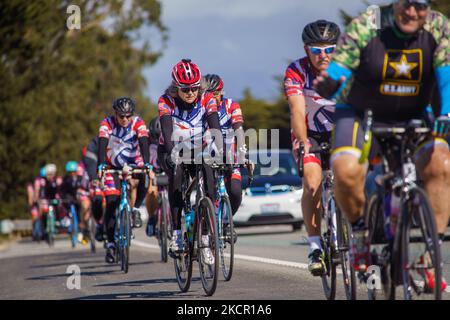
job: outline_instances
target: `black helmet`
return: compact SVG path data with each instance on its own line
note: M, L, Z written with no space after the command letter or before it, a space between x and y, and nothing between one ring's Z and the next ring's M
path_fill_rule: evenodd
M161 126L159 118L159 116L158 116L151 120L148 127L149 127L149 132L152 138L157 139L160 137L161 131Z
M135 111L135 105L134 101L130 98L126 97L120 97L113 102L113 109L117 112L122 114L129 113L133 114Z
M302 39L304 44L306 45L314 43L327 43L336 44L340 34L340 30L337 24L329 21L323 20L318 20L308 24L304 28L302 34Z
M216 91L220 91L223 90L224 84L222 79L216 74L207 74L204 78L207 87L206 91L212 92Z

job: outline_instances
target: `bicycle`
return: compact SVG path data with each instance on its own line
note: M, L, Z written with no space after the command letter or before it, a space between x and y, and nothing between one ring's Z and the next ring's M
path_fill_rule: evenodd
M324 273L320 275L325 295L328 300L334 300L336 293L337 266L341 265L345 292L347 300L352 300L356 299L356 277L354 269L352 268L349 256L349 241L351 237L351 226L343 216L335 201L333 192L334 178L332 171L329 165L329 161L331 146L329 143L323 142L318 147L309 149L309 153L321 153L323 178L322 179L322 197L321 201L322 211L322 220L325 224L325 231L322 235L321 239L321 243L324 250L326 269ZM301 142L298 152L299 160L300 176L303 177L303 159L305 154L304 143Z
M376 176L377 192L370 197L366 210L366 224L369 228L369 237L371 246L378 245L383 246L380 253L375 247L371 253L372 263L380 268L381 283L386 299L395 299L397 286L403 286L403 298L410 301L415 296L420 297L425 294L431 294L437 301L442 298L441 286L442 266L440 247L433 213L426 193L419 185L413 158L416 147L430 136L432 130L424 124L422 120L411 120L407 124L393 127L371 127L371 132L380 142L382 165L382 174ZM400 209L398 216L392 215L391 197L399 198ZM433 274L434 290L427 288L422 276L427 273ZM368 288L369 299L377 299L377 288ZM365 116L370 119L372 115L369 110Z
M120 203L116 213L115 232L115 253L116 263L121 262L121 270L128 274L129 264L129 258L130 254L129 251L131 243L131 207L129 203L129 196L128 192L129 188L129 182L134 174L139 174L146 173L146 169L140 169L133 165L131 166L126 163L122 169L117 169L107 168L104 172L102 179L102 186L104 182L105 173L118 174L121 184Z
M171 255L174 259L174 263L177 280L179 287L182 292L187 292L190 286L192 275L193 261L198 261L202 286L207 296L213 295L217 286L218 270L219 266L218 261L218 235L216 229L215 209L211 200L206 196L205 192L203 172L203 164L195 164L195 177L188 186L190 175L189 169L184 163L176 164L174 172L177 172L178 165L182 165L182 172L183 176L182 181L183 208L181 214L181 229L183 240L183 251ZM205 260L200 250L210 248L213 255L214 263L210 266ZM196 195L195 208L194 211L190 203L190 195L195 185L196 187Z
M68 232L70 237L71 243L72 248L75 248L77 243L78 239L77 239L79 231L78 228L78 213L77 213L74 201L67 201L68 204L69 202L69 215L70 223L68 227Z
M160 247L161 253L161 259L164 263L168 261L168 240L171 239L173 233L171 219L171 212L168 197L168 177L164 173L156 174L155 182L158 188L158 203L156 211L155 220L155 235L158 241Z

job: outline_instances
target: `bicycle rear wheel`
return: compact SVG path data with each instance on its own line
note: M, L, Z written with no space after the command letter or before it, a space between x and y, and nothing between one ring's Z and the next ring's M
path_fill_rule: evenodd
M184 251L175 255L174 262L174 266L178 285L182 293L183 292L187 292L190 287L192 275L192 269L193 265L192 260L193 260L192 255L192 248L189 243L188 235L185 229L184 231L183 229Z
M95 237L96 229L96 223L91 212L91 215L89 219L88 220L88 228L90 245L90 249L92 253L95 253L96 251Z
M343 277L344 287L345 293L348 300L356 300L356 278L355 271L352 267L349 254L350 254L350 249L351 227L347 220L343 217L340 210L336 206L337 234L340 258Z
M401 226L396 230L401 232L401 264L402 268L401 272L403 281L403 295L406 300L419 299L429 299L442 300L442 264L440 247L433 212L425 191L417 187L410 192L411 198L402 205L402 213Z
M159 238L161 253L161 259L164 263L168 261L168 242L171 237L171 232L169 232L171 215L170 214L170 208L168 203L168 199L167 192L160 193L161 201L161 205L159 208L158 216L161 220L159 224L160 224Z
M228 197L221 197L219 203L219 207L221 214L221 219L219 222L218 234L219 244L219 249L222 272L224 276L225 281L229 281L232 277L234 261L234 229L232 211L230 201Z
M197 220L196 239L198 251L198 259L200 275L203 288L207 296L213 295L216 289L219 269L219 253L218 242L219 244L216 228L215 210L211 200L205 197L206 198L201 199L198 205L197 212ZM206 257L208 248L210 251L210 256Z
M329 217L325 217L326 231L323 235L322 240L322 244L325 255L326 272L321 276L322 284L324 290L325 296L328 300L334 300L336 291L336 269L337 265L335 259L337 253L332 240L332 218L336 211L336 205L334 199L330 199L327 210Z

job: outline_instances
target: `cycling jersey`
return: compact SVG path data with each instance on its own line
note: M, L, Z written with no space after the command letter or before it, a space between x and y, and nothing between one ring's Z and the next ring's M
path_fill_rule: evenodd
M335 109L335 102L323 98L313 90L313 80L315 79L316 75L313 68L310 63L308 57L304 57L295 61L289 65L285 72L284 85L284 91L286 98L290 96L299 95L304 96L305 102L306 121L307 129L314 132L328 132L332 130L333 124L332 116Z
M224 98L220 106L218 106L218 112L221 129L226 144L229 145L233 144L234 140L234 136L232 135L233 131L233 125L237 123L243 123L243 117L240 105L236 102L229 98Z
M47 178L42 178L35 180L35 186L38 186L39 190L39 199L45 199L50 200L59 198L60 188L60 187L62 183L62 178L59 176L51 180Z
M159 116L161 118L168 115L172 117L172 122L173 132L172 137L174 137L176 142L182 142L185 147L189 149L194 149L196 144L203 144L203 134L207 127L206 116L217 111L217 104L211 93L203 93L190 109L183 109L178 106L175 98L167 94L165 94L159 98L158 104ZM164 145L164 136L161 134L159 142L160 145Z
M143 160L139 148L138 139L142 137L148 137L148 132L144 121L140 117L134 116L128 127L123 127L118 124L114 116L110 116L102 120L99 131L99 138L108 138L108 143L106 151L106 160L108 164L118 168L122 168L124 164L134 164L138 166L143 166Z
M349 24L344 35L340 39L335 53L327 71L332 79L336 80L343 75L349 79L339 92L339 105L348 104L362 114L364 109L369 108L373 109L375 120L385 122L396 122L420 117L431 99L432 91L436 77L442 95L445 90L448 96L450 88L449 74L450 70L450 28L448 19L442 14L431 10L422 29L414 35L405 35L396 28L392 4L381 10L381 29L377 30L372 24L371 16L366 12ZM442 101L444 109L448 109L448 99Z
M90 180L92 181L92 180L97 178L98 156L98 137L96 137L88 144L86 154L83 158L82 161L86 170Z

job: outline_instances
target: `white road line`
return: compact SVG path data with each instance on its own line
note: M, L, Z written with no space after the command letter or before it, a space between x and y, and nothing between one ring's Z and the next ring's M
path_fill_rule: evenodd
M300 269L304 270L308 270L308 266L306 263L302 263L282 260L254 256L239 254L235 254L233 258L237 259L255 262L259 262L269 264L282 266ZM159 250L159 246L150 244L137 240L132 240L132 243L138 246L144 247L146 248L155 249ZM337 273L343 273L338 268Z

